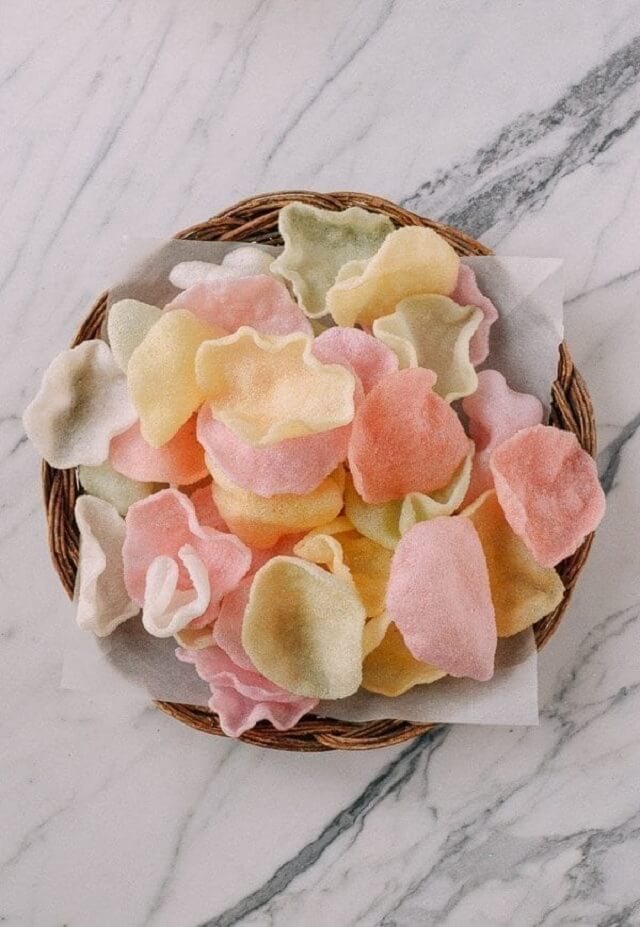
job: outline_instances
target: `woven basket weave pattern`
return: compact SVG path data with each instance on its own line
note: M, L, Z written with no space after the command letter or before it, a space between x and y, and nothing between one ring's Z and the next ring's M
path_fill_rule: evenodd
M277 229L279 209L291 201L301 201L327 209L339 210L355 205L386 214L397 226L418 225L434 229L448 241L460 255L488 255L491 250L457 230L414 214L384 199L364 194L346 192L327 194L294 191L264 195L245 200L204 222L178 233L175 237L181 239L257 242L282 245ZM309 716L304 718L291 731L279 732L265 721L240 737L243 741L269 748L309 752L337 749L367 749L401 743L426 731L436 725L387 720L358 723ZM75 470L57 470L43 463L43 484L52 560L68 596L73 595L78 559L78 530L74 516L74 506L79 490ZM595 455L596 441L593 408L584 382L574 366L567 345L560 347L558 374L553 387L551 423L558 427L573 432L587 453ZM559 606L534 626L537 648L541 648L555 631L568 605L576 580L587 558L592 540L590 535L575 553L560 564L558 570L565 586L565 595ZM217 717L205 708L156 701L160 709L197 730L223 736ZM104 293L95 303L73 342L74 346L88 339L100 336L106 312L108 294Z

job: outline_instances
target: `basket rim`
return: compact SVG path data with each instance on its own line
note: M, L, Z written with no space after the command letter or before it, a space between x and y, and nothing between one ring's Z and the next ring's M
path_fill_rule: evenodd
M323 194L302 190L285 190L244 199L208 219L180 231L172 238L181 239L278 243L277 220L279 209L296 200L336 211L356 205L389 216L396 226L415 225L434 229L448 241L460 255L491 255L491 249L457 229L414 213L388 200L371 194L343 191ZM264 720L238 739L267 748L311 752L342 749L367 749L398 744L441 726L434 723L417 724L396 719L386 719L373 722L349 722L307 714L291 731L279 732ZM58 470L42 461L42 480L51 557L66 592L72 598L78 560L78 532L73 513L75 500L81 492L75 470ZM586 384L574 365L567 344L560 345L557 380L553 383L550 425L574 432L584 450L595 457L596 447L595 415ZM534 625L537 650L541 649L556 631L567 608L578 576L587 559L594 538L591 533L574 554L557 566L565 586L565 595L557 608ZM201 707L156 700L154 704L164 712L197 730L225 737L213 712ZM73 346L98 335L106 312L108 296L107 290L94 303L72 342Z

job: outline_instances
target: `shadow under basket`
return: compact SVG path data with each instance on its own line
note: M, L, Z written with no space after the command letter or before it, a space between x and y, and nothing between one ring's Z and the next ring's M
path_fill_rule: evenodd
M291 191L257 196L246 200L199 224L178 233L174 238L210 241L256 242L278 245L283 244L278 232L279 209L293 201L300 201L329 210L341 210L356 205L389 216L396 226L424 226L434 229L450 243L459 255L489 255L490 249L457 230L412 213L388 201L371 195L348 192L325 194L300 191ZM308 715L291 730L280 733L269 722L261 722L241 736L242 741L268 748L310 752L333 750L362 750L399 744L438 726L390 719L356 723ZM75 501L80 492L75 470L58 470L43 462L43 483L51 557L67 594L72 598L78 564L79 536L74 516ZM585 383L573 363L565 343L560 346L557 380L553 383L551 423L561 429L573 432L584 449L594 457L596 449L596 433L593 409ZM593 538L588 536L577 551L557 566L565 587L564 599L555 610L534 625L536 648L541 649L556 630L567 607L578 576L586 561ZM167 702L156 701L158 708L194 729L223 737L217 716L205 708ZM99 336L106 313L108 293L104 293L96 301L76 336L72 346Z

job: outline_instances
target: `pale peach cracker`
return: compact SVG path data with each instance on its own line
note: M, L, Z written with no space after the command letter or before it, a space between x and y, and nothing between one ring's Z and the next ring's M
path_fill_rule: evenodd
M344 471L340 468L326 478L312 491L304 495L284 494L267 497L260 496L235 485L208 457L207 463L214 480L212 491L215 504L225 522L234 533L247 544L258 549L269 549L284 535L301 533L329 522L339 514L343 505Z
M202 395L209 401L215 418L222 422L239 437L257 446L272 444L283 440L327 431L347 424L353 420L355 380L354 374L339 364L323 364L312 354L312 338L299 333L282 336L263 335L244 325L232 335L205 342L198 350L196 361L197 382Z

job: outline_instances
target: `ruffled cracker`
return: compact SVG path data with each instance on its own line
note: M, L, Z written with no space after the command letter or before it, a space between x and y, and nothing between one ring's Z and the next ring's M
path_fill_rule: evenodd
M542 403L534 396L517 392L509 387L503 375L496 370L484 370L478 373L478 384L476 392L462 401L463 409L469 420L469 432L475 444L476 451L469 488L465 500L466 506L494 485L489 464L491 453L498 446L521 429L541 423L543 416Z
M317 699L301 698L285 691L272 683L259 673L239 667L219 646L196 650L177 649L176 656L182 661L194 664L199 677L209 684L211 695L208 707L218 715L223 732L230 737L238 737L262 720L268 721L278 730L287 730L295 726L301 717L313 710L317 704Z
M233 335L204 343L197 353L196 363L198 387L203 397L207 398L215 416L245 441L257 445L270 445L286 439L327 431L349 423L353 419L355 380L353 374L341 365L324 365L311 353L312 339L301 334L282 336L261 335L252 328L242 327Z
M178 289L185 290L201 282L208 281L221 281L268 274L273 258L272 254L259 248L251 246L244 246L228 252L223 258L220 264L201 261L193 261L181 262L173 267L169 275L170 282Z
M115 361L125 373L132 353L144 339L151 328L162 317L162 310L157 307L132 299L124 299L115 303L110 307L107 319L107 334Z
M211 590L207 567L193 546L186 544L179 549L176 557L166 556L157 556L151 561L146 574L144 597L142 605L142 615L144 628L153 636L163 638L176 635L195 620L205 615L211 603ZM181 568L188 575L189 589L180 588L180 576Z
M358 534L346 519L339 519L345 523L342 531L335 527L337 521L327 526L311 532L295 545L293 550L294 554L316 564L325 566L335 575L352 582L359 596L368 617L379 615L383 610L391 560L390 551L371 540Z
M80 535L79 558L74 597L77 607L77 622L80 629L93 631L99 637L109 636L121 623L138 614L140 606L132 601L125 586L122 551L125 535L125 523L112 505L94 496L84 495L77 499L74 512Z
M469 356L470 340L483 318L481 310L470 307L461 307L446 296L424 295L406 299L399 303L394 313L375 320L373 324L374 335L397 353L401 367L423 367L434 371L437 377L434 390L448 402L472 394L477 388L477 376Z
M196 416L191 416L187 422L179 428L170 440L158 448L151 446L142 435L139 421L135 423L132 427L112 440L109 455L111 464L115 470L131 479L176 485L187 485L198 482L208 475L204 457L204 451L196 436Z
M352 326L358 323L367 327L377 318L393 313L399 302L408 297L425 294L438 294L447 295L453 291L458 277L459 259L452 247L433 230L419 227L405 227L392 232L366 265L346 265L340 278L327 293L326 306L338 325Z
M199 524L203 527L211 527L223 532L228 531L228 527L222 518L213 499L212 490L212 483L210 479L190 492L190 499L194 507Z
M39 392L24 413L23 422L27 435L43 458L53 467L66 469L81 465L98 467L106 461L111 439L129 428L137 417L129 397L126 378L115 362L108 346L101 340L89 340L58 355L45 372Z
M183 292L167 305L165 311L177 309L187 309L199 320L227 334L235 333L241 326L249 326L264 334L283 335L298 332L310 335L312 330L309 322L299 307L291 298L284 284L268 276L263 275L238 279L199 282Z
M196 381L195 358L201 344L218 335L216 329L202 323L186 310L179 309L165 314L150 330L131 356L127 370L130 394L139 416L141 433L145 441L154 448L159 448L173 438L176 433L191 417L206 397Z
M428 494L413 492L407 494L403 499L379 504L365 503L356 490L351 477L347 475L345 490L345 514L361 534L390 550L394 550L403 534L420 521L453 514L461 507L469 484L474 453L470 452L445 488Z
M462 306L471 306L479 308L483 314L483 319L471 339L469 347L469 357L472 364L476 367L485 360L489 353L489 345L490 329L492 325L498 318L498 311L492 301L483 295L478 288L474 271L466 264L460 262L458 279L455 288L451 294L451 299Z
M271 266L272 272L289 281L300 306L309 317L316 318L326 314L325 298L341 266L355 259L370 258L394 228L391 221L385 216L354 207L338 212L326 210L296 202L286 206L279 212L279 230L284 242L284 250Z
M399 369L398 358L390 348L367 333L358 329L335 326L325 330L316 337L312 346L313 354L325 364L341 364L352 370L361 384L364 394L368 393L382 378Z
M141 482L130 479L115 470L108 461L97 467L79 466L78 471L78 480L85 492L107 502L114 507L120 516L124 516L131 505L157 491L162 486L153 482Z
M216 420L211 407L207 402L198 413L198 440L215 467L220 470L236 485L255 494L266 497L282 494L304 495L315 490L330 473L346 459L350 430L349 425L320 433L302 436L263 446L256 446L243 440L224 424Z
M200 525L193 504L188 497L174 489L167 489L131 506L126 519L127 531L123 551L126 587L132 599L144 607L142 618L148 631L158 636L171 636L210 609L216 609L225 594L234 588L251 567L251 553L237 537Z
M387 614L383 614L376 618L371 619L365 627L365 649L366 653L363 663L363 673L362 688L368 691L390 697L400 696L417 685L430 684L444 677L445 672L429 664L417 660L408 649L400 632Z
M248 602L253 576L249 576L241 581L237 587L226 595L222 601L213 631L213 639L216 645L222 648L234 663L241 668L249 670L255 670L251 661L247 655L242 644L242 628L244 615Z

